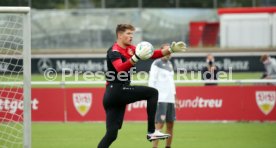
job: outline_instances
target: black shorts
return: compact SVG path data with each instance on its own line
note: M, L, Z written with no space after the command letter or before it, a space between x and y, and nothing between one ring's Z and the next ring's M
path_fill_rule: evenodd
M107 129L120 129L122 126L123 121L125 112L126 105L137 101L144 100L147 98L152 96L152 94L157 92L157 96L159 94L158 93L156 89L150 87L144 86L132 86L125 84L115 83L111 83L106 86L106 90L104 96L103 102L104 108L106 112L106 125Z
M175 104L173 103L158 102L157 108L155 121L156 123L173 122L176 120L175 108Z

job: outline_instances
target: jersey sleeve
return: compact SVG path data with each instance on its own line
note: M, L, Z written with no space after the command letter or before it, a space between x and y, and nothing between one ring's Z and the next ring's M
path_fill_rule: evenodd
M121 55L118 51L114 50L116 51L112 51L108 53L108 57L111 61L112 62L118 59L121 59Z
M151 59L155 59L160 58L164 56L162 53L161 49L157 49L159 50L155 50L151 58Z
M118 59L112 62L112 63L117 72L124 71L126 71L131 70L129 69L133 66L131 62L130 63L130 59L129 58L126 62L122 62L122 60L120 59Z
M118 72L122 71L126 71L131 70L129 69L133 66L129 59L125 62L123 62L121 58L121 54L117 51L112 51L108 56L109 59L111 60L112 64L116 70Z

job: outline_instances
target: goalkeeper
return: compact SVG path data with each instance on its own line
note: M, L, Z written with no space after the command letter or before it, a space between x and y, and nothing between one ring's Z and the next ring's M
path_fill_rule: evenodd
M153 88L145 86L130 86L130 73L131 69L139 60L156 59L165 56L174 52L178 52L185 51L186 47L185 43L181 42L173 42L170 47L154 51L153 55L150 58L152 51L149 47L145 47L141 50L135 50L135 46L132 45L133 35L135 29L132 25L128 24L119 24L116 29L117 41L108 49L107 54L107 66L108 70L106 73L106 88L103 99L103 104L106 114L106 132L104 136L98 145L98 148L108 148L117 137L119 128L121 129L125 112L126 105L137 101L143 100L147 100L148 129L147 138L150 141L161 139L165 139L169 137L169 134L164 134L157 130L155 130L155 125L154 123L158 97L158 91Z

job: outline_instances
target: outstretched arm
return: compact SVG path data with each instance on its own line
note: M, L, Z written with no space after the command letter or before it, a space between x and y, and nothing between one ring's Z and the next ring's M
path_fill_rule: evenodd
M164 46L163 49L161 49L155 50L153 55L152 55L151 59L155 59L160 58L164 56L168 55L175 52L182 52L186 50L187 48L185 43L181 41L177 42L172 42L170 46Z
M169 49L165 48L163 49L159 49L155 50L151 58L151 59L155 59L160 58L169 54L170 54Z

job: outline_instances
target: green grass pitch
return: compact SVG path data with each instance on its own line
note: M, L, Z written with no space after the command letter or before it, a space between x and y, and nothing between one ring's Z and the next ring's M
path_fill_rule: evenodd
M276 123L192 123L194 122L188 123L176 122L174 132L174 137L172 147L175 148L276 148ZM105 123L33 123L32 136L32 148L95 148L105 132ZM119 132L117 140L112 144L111 148L148 148L152 147L151 143L147 141L145 137L146 131L146 122L137 123L125 122L122 129ZM158 147L165 147L165 141L161 140Z

